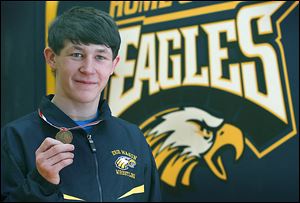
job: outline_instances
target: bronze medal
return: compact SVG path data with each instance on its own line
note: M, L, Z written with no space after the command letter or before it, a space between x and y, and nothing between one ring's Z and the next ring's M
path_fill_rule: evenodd
M71 132L67 130L61 130L56 134L55 138L65 144L70 144L72 141L73 137Z

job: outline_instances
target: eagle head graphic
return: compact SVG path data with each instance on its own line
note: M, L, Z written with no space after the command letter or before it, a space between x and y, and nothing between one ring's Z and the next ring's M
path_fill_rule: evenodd
M155 157L157 167L161 172L161 180L171 186L175 187L179 179L183 185L190 186L190 176L194 167L198 165L200 160L203 159L209 168L216 176L222 180L227 180L227 176L222 161L221 156L215 153L225 146L231 146L235 151L235 160L238 160L241 156L244 149L244 140L242 132L240 129L228 123L224 122L224 119L216 117L201 109L193 107L185 107L185 108L173 110L168 110L158 114L146 121L147 125L143 127L145 136L152 149L153 156Z

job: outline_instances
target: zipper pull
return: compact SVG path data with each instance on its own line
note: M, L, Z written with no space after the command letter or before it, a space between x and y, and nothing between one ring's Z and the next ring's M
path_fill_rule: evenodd
M92 152L96 152L96 148L93 140L92 139L91 135L87 135L87 138L89 142L90 147L92 151Z

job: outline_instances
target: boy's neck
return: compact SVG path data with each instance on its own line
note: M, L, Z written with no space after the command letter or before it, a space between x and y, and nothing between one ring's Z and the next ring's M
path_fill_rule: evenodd
M88 120L93 118L97 115L97 111L100 98L95 100L95 101L88 103L80 103L72 101L64 97L60 97L56 95L52 98L51 102L53 103L61 110L73 120L79 120L77 121L84 120Z

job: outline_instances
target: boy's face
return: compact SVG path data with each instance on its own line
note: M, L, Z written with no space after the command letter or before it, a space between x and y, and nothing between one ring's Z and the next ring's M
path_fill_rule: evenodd
M119 60L119 56L113 60L112 49L102 45L88 44L90 45L78 44L74 44L68 41L67 41L64 46L59 55L53 54L53 59L54 63L52 64L47 60L50 65L56 72L56 95L61 96L76 102L85 103L96 101L100 98L100 94L107 84L109 77L113 72Z

